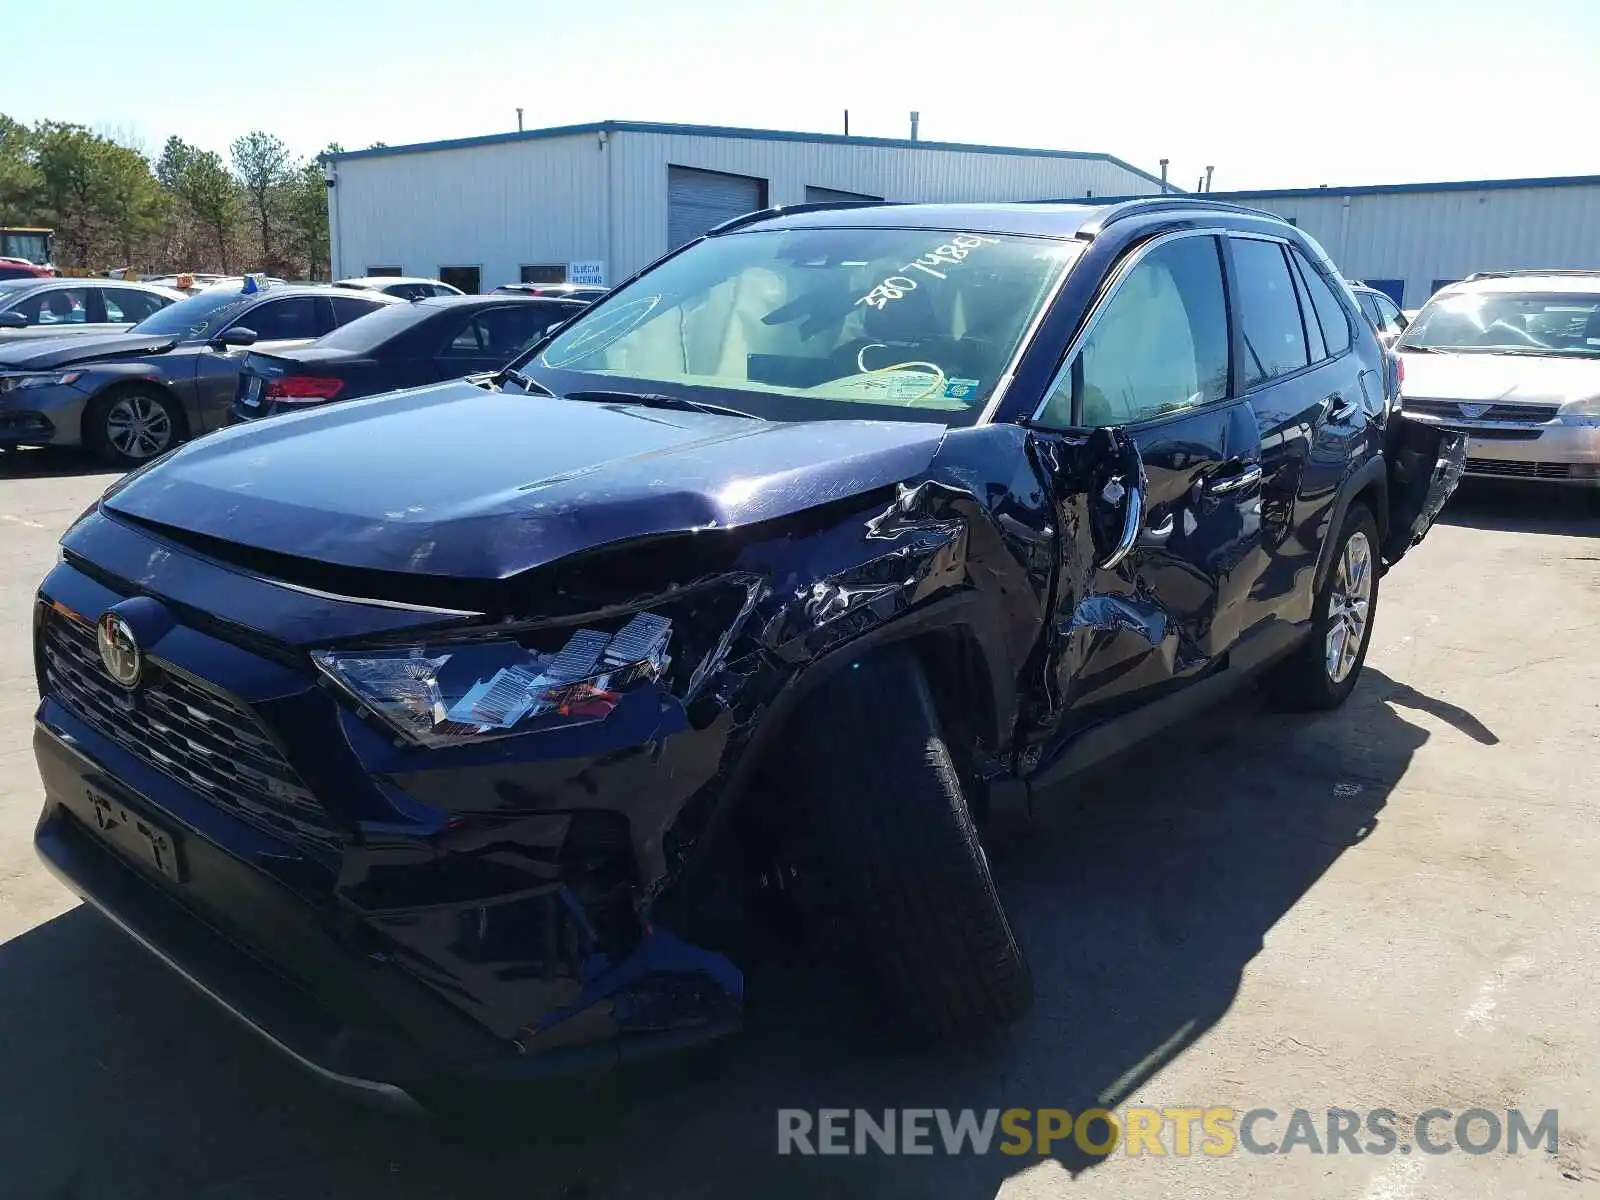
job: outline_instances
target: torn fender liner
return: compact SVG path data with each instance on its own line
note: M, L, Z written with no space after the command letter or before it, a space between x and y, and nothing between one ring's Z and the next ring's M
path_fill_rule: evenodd
M649 931L628 956L614 968L604 954L595 954L585 964L585 980L581 996L572 1004L546 1012L518 1034L516 1042L523 1052L536 1053L556 1047L622 1034L687 1029L727 1024L739 1016L743 1002L743 974L721 955L692 945L663 929Z

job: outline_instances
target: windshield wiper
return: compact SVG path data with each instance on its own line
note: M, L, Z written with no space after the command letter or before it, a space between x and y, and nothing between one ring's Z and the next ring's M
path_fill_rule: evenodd
M600 390L581 390L565 394L564 399L585 402L634 404L643 407L696 412L761 420L759 416L738 409L666 394Z
M508 366L503 368L490 379L498 386L508 380L517 384L526 392L554 398L555 394L549 389L524 373Z

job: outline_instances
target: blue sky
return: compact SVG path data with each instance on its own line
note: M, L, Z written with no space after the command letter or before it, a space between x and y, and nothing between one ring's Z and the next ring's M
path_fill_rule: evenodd
M616 0L300 0L199 6L173 1L37 3L4 2L9 55L0 77L0 111L27 122L47 116L120 132L154 153L172 132L215 150L249 127L270 129L307 155L333 140L352 148L512 130L521 104L528 128L603 119L657 120L837 132L849 107L853 133L904 137L913 108L928 139L1106 151L1153 172L1169 156L1173 181L1190 188L1208 163L1216 166L1217 189L1600 173L1600 157L1584 104L1600 54L1600 0L1188 0L964 0L807 0L803 3Z

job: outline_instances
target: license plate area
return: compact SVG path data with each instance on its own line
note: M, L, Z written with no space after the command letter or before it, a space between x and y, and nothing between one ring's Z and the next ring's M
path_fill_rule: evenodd
M249 407L255 407L259 405L265 381L259 376L247 377L240 402Z
M94 822L101 837L134 859L153 868L175 883L184 883L186 878L179 839L164 825L106 794L91 788L85 790Z

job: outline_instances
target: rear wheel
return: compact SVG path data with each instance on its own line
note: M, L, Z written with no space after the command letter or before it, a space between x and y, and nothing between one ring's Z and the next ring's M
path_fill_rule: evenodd
M135 467L163 453L181 439L183 418L175 402L160 389L147 385L130 385L113 389L91 402L85 414L83 425L83 443L97 458L117 466Z
M1353 503L1338 534L1328 575L1314 603L1311 637L1275 670L1268 683L1282 706L1298 710L1326 710L1340 706L1354 688L1365 661L1378 601L1378 533L1375 519L1366 505Z
M923 1038L943 1040L980 1034L1017 1020L1029 1010L1033 996L1032 977L999 897L922 669L909 649L895 648L858 663L806 703L798 745L804 802L817 817L828 857L837 869L845 900L887 1003Z

